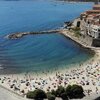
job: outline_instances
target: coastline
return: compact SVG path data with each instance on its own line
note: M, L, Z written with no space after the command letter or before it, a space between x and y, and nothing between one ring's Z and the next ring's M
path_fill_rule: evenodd
M91 65L92 66L93 64L93 67L92 69L96 70L95 69L95 65L98 65L99 67L100 57L100 53L99 48L91 47L82 43L82 42L77 39L77 37L74 37L70 34L69 36L68 32L70 31L66 30L65 30L62 31L62 29L59 33L65 36L78 44L78 45L87 50L91 53L93 53L94 56L92 58L80 65L76 64L75 66L74 64L74 67L68 68L57 70L53 72L52 71L48 72L44 72L39 74L37 73L36 75L32 73L15 74L11 75L0 75L1 80L0 85L12 91L14 91L14 90L10 88L12 84L17 84L16 85L16 87L19 83L20 87L20 91L15 92L20 95L24 95L30 90L34 90L35 88L39 88L45 90L46 92L51 90L55 87L55 90L57 86L60 85L58 81L60 81L56 79L58 75L59 76L66 78L64 77L66 76L67 80L65 80L60 84L63 85L64 85L64 82L68 85L69 84L78 84L82 86L85 91L89 89L93 90L92 91L91 95L93 92L94 94L96 90L94 89L98 86L97 85L93 87L92 85L82 85L82 84L80 81L84 82L83 81L83 77L85 78L84 76L86 76L86 79L87 77L86 81L85 79L86 83L88 78L89 82L91 79L92 78L85 75L87 75L88 72L84 72L87 71L87 67ZM40 82L44 80L44 81L48 83L46 84L42 87ZM21 82L18 82L22 80L26 82L25 83L23 86ZM28 82L29 82L31 85L27 87L27 86L24 85ZM81 72L84 74L80 75L78 74L78 76L76 75L77 73L81 73ZM23 90L26 92L24 94L20 92ZM75 78L74 75L74 74L78 77L80 78ZM32 86L34 84L35 87L32 88L31 84ZM2 83L2 80L4 80L4 83ZM15 83L13 82L15 79L16 81ZM67 78L66 74L68 74L68 76ZM56 81L54 80L57 80L57 83L55 83ZM97 81L95 83L99 81L97 79ZM94 81L96 80L94 79L93 79ZM13 80L12 83L11 80ZM36 82L36 87L35 85ZM73 64L71 65L73 66ZM73 71L74 73L73 75ZM27 79L28 81L26 81ZM98 88L100 88L99 86ZM10 83L9 81L10 80ZM55 85L52 85L53 84Z

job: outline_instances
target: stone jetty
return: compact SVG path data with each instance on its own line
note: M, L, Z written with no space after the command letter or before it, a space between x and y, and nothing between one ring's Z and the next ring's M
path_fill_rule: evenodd
M57 29L53 30L44 31L36 32L19 32L10 34L6 36L6 38L11 39L15 39L22 38L24 36L29 35L42 34L46 34L50 33L48 34L53 33L59 33L63 30L59 29Z

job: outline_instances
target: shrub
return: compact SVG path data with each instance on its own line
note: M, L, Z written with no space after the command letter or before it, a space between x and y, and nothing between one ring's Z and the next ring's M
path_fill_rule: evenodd
M68 97L72 99L73 98L83 98L84 94L83 92L84 92L82 87L78 85L71 85L73 86L69 85L66 89L66 93L68 96Z
M72 91L71 90L72 86L70 85L68 85L66 89L66 94L70 97Z
M79 27L75 27L71 30L76 31L80 31L80 28Z
M62 100L68 100L68 97L66 93L62 93L61 96Z
M78 37L78 39L81 35L79 31L76 31L75 33L75 37Z
M49 92L48 91L47 96L48 100L55 100L56 97L54 97L56 96L51 93Z
M55 90L51 90L51 94L57 96L57 94Z
M29 91L26 95L27 98L33 99L34 97L34 92L33 91Z
M80 28L79 27L76 27L72 28L72 29L75 34L73 34L77 37L80 37L81 36L80 32Z
M27 98L29 98L37 100L42 100L46 98L47 98L46 94L43 90L37 89L32 92L28 92L27 94Z
M65 92L65 91L64 87L60 86L58 86L58 89L56 91L57 96L60 97L61 97L61 94Z

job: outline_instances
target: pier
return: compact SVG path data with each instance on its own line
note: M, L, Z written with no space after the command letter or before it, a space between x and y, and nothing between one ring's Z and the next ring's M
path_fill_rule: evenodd
M6 36L6 38L11 39L15 39L22 38L24 36L29 35L42 34L48 34L55 33L59 33L63 31L63 29L56 29L54 30L49 30L45 31L33 32L19 32L10 34Z

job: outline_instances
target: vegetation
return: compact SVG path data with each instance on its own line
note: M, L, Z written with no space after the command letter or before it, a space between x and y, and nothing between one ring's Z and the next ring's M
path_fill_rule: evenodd
M27 98L32 99L34 98L34 92L33 91L29 91L26 96Z
M79 27L75 27L71 30L76 31L80 31L80 28Z
M73 86L69 85L66 89L66 93L70 99L75 98L83 98L85 96L84 93L82 86L76 85L71 85Z
M78 99L79 97L79 99L84 97L85 96L84 93L83 88L81 86L77 85L73 84L75 85L69 85L65 88L62 86L58 86L57 90L53 90L50 92L45 93L43 90L37 89L35 91L29 92L27 93L26 97L32 99L38 100L42 100L46 98L48 98L48 100L55 100L56 97L59 97L63 99L61 100L69 100L69 98L72 99Z
M68 100L68 95L66 93L62 93L61 96L62 100Z
M72 28L72 30L75 34L76 37L80 37L81 36L80 32L80 28L78 27L74 27L76 28Z
M57 96L57 94L55 90L51 90L51 94Z
M58 86L58 90L57 88L56 93L57 97L61 97L62 94L65 93L65 88L61 86Z
M47 95L48 100L55 100L56 96L54 95L50 92L48 92Z
M38 100L42 100L46 98L47 98L47 95L46 94L43 90L37 89L32 92L28 92L26 96L28 98Z

